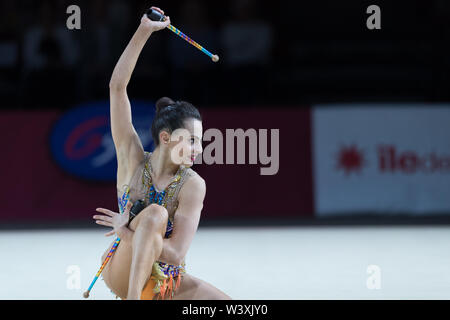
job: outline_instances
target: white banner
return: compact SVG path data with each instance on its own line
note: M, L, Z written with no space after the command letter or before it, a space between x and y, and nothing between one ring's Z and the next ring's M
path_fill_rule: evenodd
M357 104L316 105L312 110L313 161L316 215L320 217L357 213L371 213L424 215L432 213L450 213L450 105L426 104L391 105Z

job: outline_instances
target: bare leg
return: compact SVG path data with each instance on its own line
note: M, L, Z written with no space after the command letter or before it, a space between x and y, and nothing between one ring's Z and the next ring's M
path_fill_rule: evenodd
M130 229L135 231L132 243L120 243L110 262L105 268L103 272L105 283L112 290L122 299L139 299L148 278L150 277L151 268L161 251L163 238L167 224L167 211L163 207L156 205L151 205L145 209L131 222ZM212 285L187 273L183 275L179 288L175 293L173 300L226 300L231 299L230 297ZM147 225L147 227L137 233L140 226ZM141 249L147 252L141 256L139 253ZM102 262L109 250L109 248L105 253ZM136 237L142 237L139 242ZM136 280L132 280L132 272L135 279ZM143 249L140 248L141 243Z
M186 273L184 274L180 284L180 288L176 292L173 299L176 300L231 300L231 297L230 297L212 285L206 282L191 275Z
M167 222L168 217L165 209L159 206L152 206L154 210L144 211L140 213L140 220L134 232L132 244L132 258L131 263L128 289L127 300L131 300L140 299L143 289L151 275L152 270L152 266L156 259L160 256L162 249L164 232Z

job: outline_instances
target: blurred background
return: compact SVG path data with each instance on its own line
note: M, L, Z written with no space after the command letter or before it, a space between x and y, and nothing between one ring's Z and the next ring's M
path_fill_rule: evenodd
M1 0L0 6L0 138L3 146L0 169L2 178L0 224L4 236L15 237L14 230L88 228L102 233L92 219L95 207L117 209L115 182L116 160L109 127L109 80L115 65L137 27L144 12L152 5L162 8L177 28L221 59L215 64L204 54L166 29L153 34L142 51L127 90L132 104L134 124L147 151L152 151L154 145L149 131L155 110L154 102L163 96L192 102L202 112L204 133L215 128L226 138L227 129L248 131L242 163L237 162L236 150L233 161L213 164L197 163L193 167L207 182L207 191L200 227L224 227L246 233L241 227L262 227L334 225L349 226L410 225L447 227L450 221L450 2L443 0L419 1L278 1L234 0L217 2L197 0L147 2L134 0L48 1ZM418 236L448 248L447 228L438 233L410 233L401 252L408 257L413 250L409 247ZM81 8L81 29L68 30L65 22L71 14L65 11L72 4ZM381 29L369 30L365 24L372 13L365 12L372 3L381 8ZM386 249L402 232L377 235ZM358 243L363 235L344 240L342 247ZM284 298L282 291L261 298ZM258 152L253 162L249 153L256 145ZM360 293L352 292L341 297L361 297ZM334 295L328 291L329 296L318 294L309 297L328 298ZM277 231L275 238L282 242L283 231ZM447 258L439 249L433 257ZM261 174L264 167L271 168L271 174ZM402 298L402 290L388 297ZM93 250L93 255L100 257L101 249ZM324 239L321 233L310 238ZM322 253L330 247L325 242Z
M222 59L213 64L208 57L167 30L153 34L141 53L127 90L133 106L133 121L148 151L154 149L149 130L154 113L154 102L162 96L191 101L203 112L205 133L210 128L254 131L267 130L267 136L256 133L256 138L247 140L243 163L197 164L194 168L209 182L203 222L238 219L255 223L254 215L270 218L286 217L301 222L348 215L352 218L375 213L376 221L384 217L446 216L450 208L449 180L450 164L448 120L449 116L449 5L446 1L378 2L381 12L381 29L368 30L368 1L349 1L279 2L275 5L267 1L239 0L219 4L198 0L165 3L160 1L150 4L162 7L179 29ZM93 206L115 207L115 157L109 129L109 80L115 64L132 36L149 4L144 1L6 1L1 1L0 38L0 118L4 150L1 169L5 182L1 192L6 208L0 214L0 221L7 223L44 223L86 221ZM279 151L269 148L278 158L277 169L272 155L272 175L261 175L261 154L256 164L250 162L250 147L262 139L279 143ZM80 29L68 30L66 22L73 12L65 13L72 3L80 7ZM237 197L232 201L222 200L231 189ZM279 130L278 138L274 137L274 128ZM269 196L261 203L261 194Z

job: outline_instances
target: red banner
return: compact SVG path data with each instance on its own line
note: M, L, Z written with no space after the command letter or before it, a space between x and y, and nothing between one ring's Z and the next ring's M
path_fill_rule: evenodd
M279 167L277 173L272 175L261 175L260 170L266 165L258 164L230 164L202 165L193 168L206 180L207 190L204 212L204 217L239 218L248 218L257 219L261 217L269 218L300 217L313 217L313 200L310 138L310 109L276 108L267 109L261 108L225 109L219 110L202 110L204 132L211 128L219 129L224 135L227 128L235 130L241 128L245 131L252 128L256 130L267 129L269 142L271 129L279 129ZM251 149L246 144L246 150ZM268 146L268 153L272 150ZM245 162L248 163L248 155Z
M114 183L96 183L81 180L65 172L56 165L51 156L49 145L49 136L52 125L60 116L60 112L54 111L44 112L19 112L1 113L0 119L1 133L1 144L6 152L3 152L1 159L1 175L4 182L1 186L3 208L0 212L0 219L5 222L26 221L44 222L49 221L70 221L76 219L90 219L95 212L95 208L102 206L115 209L117 205L116 195Z
M259 140L264 138L260 133L260 129L266 129L269 143L274 129L279 129L279 164L275 174L261 175L261 169L268 166L260 163L250 164L248 154L244 164L236 164L236 152L234 164L197 164L192 167L206 180L207 192L201 219L226 218L257 218L313 217L313 202L310 137L310 111L306 109L257 109L233 109L222 109L202 109L204 134L208 129L214 128L226 139L226 130L251 129L256 131ZM1 139L3 150L1 161L1 175L3 179L1 190L3 207L0 213L0 222L37 222L91 220L97 206L117 210L115 183L93 182L80 179L66 172L56 164L51 155L49 144L49 137L52 126L62 114L57 111L43 112L4 112L0 114ZM247 142L245 150L251 150ZM271 150L270 145L267 149L268 156ZM209 144L205 140L204 149Z

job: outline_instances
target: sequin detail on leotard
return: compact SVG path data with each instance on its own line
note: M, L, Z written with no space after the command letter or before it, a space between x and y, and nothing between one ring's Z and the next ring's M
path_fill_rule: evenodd
M145 201L147 206L153 203L159 204L167 209L169 204L174 206L168 210L176 209L177 205L173 203L177 200L174 198L179 191L186 177L188 168L180 166L175 175L167 187L161 192L157 191L152 182L152 175L153 171L151 166L150 159L151 153L146 152L145 156L141 182L146 191L145 194ZM155 281L153 292L158 294L157 299L164 299L165 297L172 298L176 290L179 286L181 278L181 274L185 273L185 265L184 261L181 265L171 265L157 260L153 265L152 270L151 279ZM122 196L118 198L119 205L119 209L123 212L129 199L130 187L128 186ZM165 238L169 238L172 234L174 225L173 221L169 216L166 229Z

